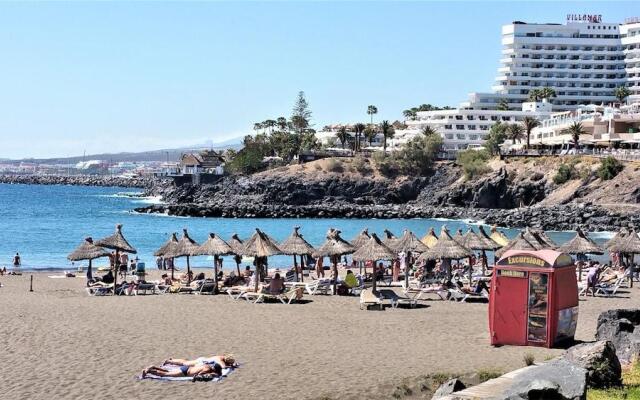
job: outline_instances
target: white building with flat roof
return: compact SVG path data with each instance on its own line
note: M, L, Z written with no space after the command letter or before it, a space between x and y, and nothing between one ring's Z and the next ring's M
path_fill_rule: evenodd
M565 24L541 24L516 21L502 27L502 56L492 93L471 93L468 100L454 110L418 112L415 118L405 121L409 129L396 132L397 139L393 142L400 144L406 142L426 126L431 126L443 136L445 149L453 152L465 149L471 144L482 143L491 125L497 121L518 122L528 114L540 119L548 118L552 111L540 104L526 105L531 90L549 88L555 91L556 97L552 99L553 111L570 111L589 104L608 105L617 101L614 92L618 87L626 86L631 93L627 101L640 101L640 19L630 19L621 24L603 22L600 15L576 15L570 14ZM498 110L506 105L509 109L505 111ZM531 109L540 106L544 109Z

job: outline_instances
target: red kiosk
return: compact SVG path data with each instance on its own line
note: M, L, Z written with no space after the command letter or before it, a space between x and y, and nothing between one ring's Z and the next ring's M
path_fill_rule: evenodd
M578 290L574 264L570 255L551 250L528 251L508 250L496 264L493 272L489 304L489 325L492 345L526 345L550 347L564 340L573 339L577 323L578 311Z

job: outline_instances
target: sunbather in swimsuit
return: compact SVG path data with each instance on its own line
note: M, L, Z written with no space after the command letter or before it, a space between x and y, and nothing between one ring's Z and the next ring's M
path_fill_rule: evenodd
M218 364L222 369L227 368L235 366L236 362L234 356L231 354L224 354L222 355L216 355L208 357L202 357L195 359L191 360L183 359L169 359L164 361L163 365L193 366L205 364Z
M190 366L182 366L178 369L169 369L161 367L151 366L142 371L142 378L145 378L147 374L151 374L163 377L181 377L185 376L190 377L195 377L201 375L210 374L216 376L222 376L222 369L220 365L216 363L210 364L205 363L200 365Z

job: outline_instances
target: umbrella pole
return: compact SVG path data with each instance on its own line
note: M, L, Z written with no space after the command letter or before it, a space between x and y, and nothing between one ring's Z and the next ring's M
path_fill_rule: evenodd
M333 282L333 295L337 295L337 284L338 272L337 268L338 258L341 256L333 256L332 274L333 276L332 278Z
M633 283L635 271L634 262L634 258L635 254L634 253L630 253L629 256L630 280L630 288L633 288Z
M486 254L486 250L482 250L482 275L484 276L486 272L486 267L487 269L488 263Z
M471 288L472 284L473 266L472 263L472 257L469 257L469 285Z
M259 271L261 270L260 263L261 258L260 257L256 257L255 283L254 286L254 292L258 292Z
M188 256L186 256L187 270L187 285L190 285L191 281L190 264L190 257Z
M214 255L214 294L218 294L218 255Z
M405 260L405 289L409 287L409 270L410 270L412 266L410 262L411 258L411 253L410 251L406 253Z
M304 255L302 255L300 261L301 270L300 273L301 282L304 282L304 266L305 268L304 259Z
M241 276L240 271L240 263L238 257L239 256L235 256L235 258L237 269L237 276L239 277Z
M377 273L376 275L377 269L377 261L373 261L373 278L372 291L375 295L376 291L376 289Z
M176 278L174 278L175 265L174 264L175 260L172 256L171 259L171 279L172 281Z
M294 271L295 271L296 282L300 281L299 280L298 267L297 262L297 258L295 254L293 256Z
M114 269L115 269L114 274L113 293L115 296L116 292L117 280L119 272L120 267L119 262L119 251L117 250L115 252Z
M580 260L578 263L578 282L581 282L582 280L582 263ZM578 259L580 258L580 254L577 254Z

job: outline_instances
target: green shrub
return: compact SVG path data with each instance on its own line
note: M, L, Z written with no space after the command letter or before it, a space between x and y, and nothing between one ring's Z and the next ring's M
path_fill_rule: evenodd
M603 180L608 180L612 179L616 176L623 170L624 166L618 160L613 157L609 156L603 160L597 172L598 177Z
M530 366L534 364L535 362L535 356L531 353L526 353L523 357L523 359L525 366Z
M485 150L478 151L476 150L466 150L458 153L457 162L462 168L466 179L472 179L487 173L492 170L487 163L490 157L489 153Z
M482 369L478 371L478 378L480 382L480 383L493 379L500 377L503 373L501 371L493 369Z
M343 172L344 170L341 162L335 159L331 158L326 160L326 170L330 172L337 172L335 173Z
M554 183L560 185L577 178L578 174L575 167L573 163L562 163L553 178Z

